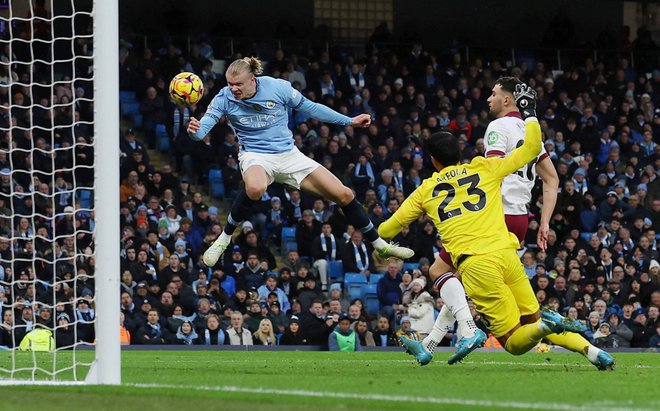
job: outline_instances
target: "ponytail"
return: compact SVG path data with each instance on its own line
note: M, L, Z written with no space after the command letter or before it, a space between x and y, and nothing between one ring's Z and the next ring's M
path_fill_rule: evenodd
M236 60L231 63L226 72L232 75L239 74L243 72L249 72L256 76L262 74L263 70L262 63L259 58L255 57L247 57L240 59Z

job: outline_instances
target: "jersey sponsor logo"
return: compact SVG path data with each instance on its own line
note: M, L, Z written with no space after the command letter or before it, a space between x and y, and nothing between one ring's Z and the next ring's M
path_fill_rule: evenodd
M269 109L273 109L275 106L275 102L273 101L267 101L266 103L266 107Z
M499 134L495 131L491 131L490 133L489 131L487 138L488 144L494 144L499 138Z
M261 115L245 116L241 116L237 119L239 123L244 126L248 126L252 128L260 128L267 127L273 124L276 120L276 116L267 114L259 114Z

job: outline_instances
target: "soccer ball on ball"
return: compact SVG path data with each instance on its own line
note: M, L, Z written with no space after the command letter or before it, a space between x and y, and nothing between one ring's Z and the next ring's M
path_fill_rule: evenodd
M204 92L204 88L202 80L198 76L193 73L187 72L183 72L176 75L170 82L169 91L170 98L176 105L187 106L197 103L202 97Z

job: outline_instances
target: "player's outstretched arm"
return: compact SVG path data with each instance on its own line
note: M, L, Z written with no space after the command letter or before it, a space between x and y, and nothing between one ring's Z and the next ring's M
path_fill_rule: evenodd
M422 204L422 189L425 185L423 183L405 200L394 214L384 222L379 225L378 229L378 233L380 237L388 241L394 237L418 218L425 213Z
M195 117L191 117L187 129L187 131L191 139L198 141L203 139L217 123L218 121L214 116L208 115L204 115L201 120L197 120Z
M516 104L525 117L525 136L523 145L513 151L511 155L499 161L499 165L497 173L502 178L507 175L512 173L524 165L532 161L541 152L541 129L535 112L536 102L536 91L526 84L518 84L514 93Z
M549 232L549 223L556 205L559 180L557 173L552 162L549 157L546 157L536 164L536 169L543 182L543 195L542 193L543 205L541 211L541 217L539 229L537 235L537 245L544 251L547 246L547 240Z
M356 125L353 120L359 117L351 118L335 111L327 106L313 102L303 97L300 103L295 109L303 112L315 119L323 122L342 125L346 126L351 125Z
M370 126L371 122L371 116L368 114L361 114L357 116L352 118L352 124L350 124L354 127L366 128Z

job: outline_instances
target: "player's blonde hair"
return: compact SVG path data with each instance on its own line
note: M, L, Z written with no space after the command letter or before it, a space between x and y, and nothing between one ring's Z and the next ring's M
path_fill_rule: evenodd
M227 74L232 75L237 75L244 72L248 72L254 74L255 76L263 73L263 69L261 60L256 57L247 57L233 61L230 65L227 70Z

